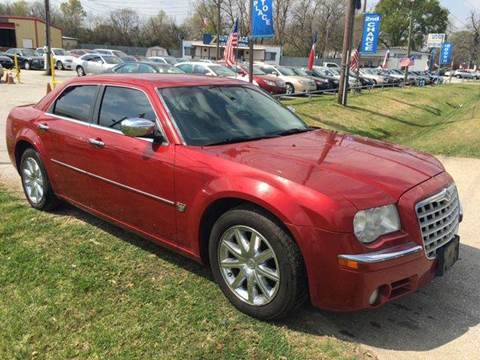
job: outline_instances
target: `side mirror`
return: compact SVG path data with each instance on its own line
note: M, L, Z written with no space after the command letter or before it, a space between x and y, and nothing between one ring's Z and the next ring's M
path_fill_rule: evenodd
M124 135L131 137L144 137L153 135L155 132L156 126L155 122L148 120L140 118L129 118L122 121L121 124L121 130Z

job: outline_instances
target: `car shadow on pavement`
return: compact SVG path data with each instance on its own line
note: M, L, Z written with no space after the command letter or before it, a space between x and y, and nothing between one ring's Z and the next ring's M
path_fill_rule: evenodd
M450 342L461 336L471 328L480 323L480 249L465 245L461 245L461 260L443 277L437 278L430 284L414 293L386 305L380 308L352 313L336 313L317 310L310 306L304 307L292 318L286 320L282 324L296 330L313 334L334 336L346 340L379 348L403 351L425 351L437 348Z
M480 249L465 245L461 245L461 259L444 277L435 279L432 283L414 293L377 309L351 313L339 313L317 310L307 303L288 318L277 322L278 326L318 336L331 336L344 340L379 348L406 351L426 351L439 347L456 339L480 322ZM61 216L71 216L98 228L118 238L153 254L160 258L208 280L214 281L207 267L174 252L168 250L149 241L69 205L64 205L52 213Z

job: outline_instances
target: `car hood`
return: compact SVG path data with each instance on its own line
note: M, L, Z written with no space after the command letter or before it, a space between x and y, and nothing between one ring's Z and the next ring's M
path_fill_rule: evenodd
M202 149L213 155L279 176L292 182L312 189L328 196L342 196L359 209L364 209L396 202L404 192L444 171L443 166L432 156L395 145L361 137L340 134L324 130L316 130L307 133L249 142L208 147Z

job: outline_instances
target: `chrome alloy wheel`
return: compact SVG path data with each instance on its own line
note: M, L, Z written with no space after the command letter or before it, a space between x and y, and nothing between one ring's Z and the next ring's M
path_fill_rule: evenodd
M26 194L31 202L36 205L42 201L45 192L44 187L44 183L45 183L43 175L39 165L35 159L31 157L27 157L24 162L21 170L22 174L22 178Z
M231 291L241 300L251 305L261 306L267 304L273 300L278 290L280 283L280 274L278 262L273 249L265 237L252 228L246 226L236 225L226 230L219 241L218 260L220 271L226 283Z

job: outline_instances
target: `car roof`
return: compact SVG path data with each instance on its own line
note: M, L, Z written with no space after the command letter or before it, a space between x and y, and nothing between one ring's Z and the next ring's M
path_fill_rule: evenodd
M107 83L113 83L127 85L147 85L153 87L163 88L189 86L229 85L245 85L245 81L219 77L210 77L201 75L183 74L163 74L141 73L134 73L130 74L103 74L79 78L75 78L65 83L66 85L72 83L78 84Z

